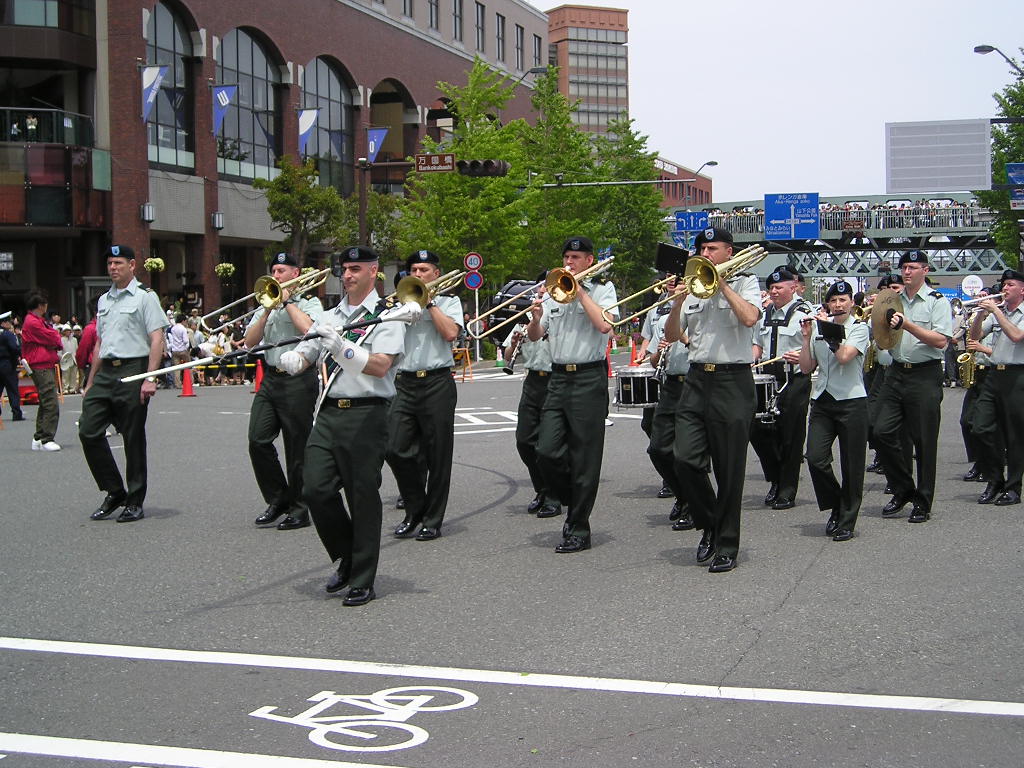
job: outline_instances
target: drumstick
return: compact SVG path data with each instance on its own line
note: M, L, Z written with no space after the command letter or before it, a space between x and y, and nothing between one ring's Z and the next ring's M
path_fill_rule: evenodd
M785 355L781 355L774 358L760 362L752 366L753 368L757 368L773 363L781 361L784 359Z

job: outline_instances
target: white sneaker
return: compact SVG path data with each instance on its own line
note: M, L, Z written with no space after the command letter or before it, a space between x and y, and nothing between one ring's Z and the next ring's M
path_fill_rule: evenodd
M50 452L59 451L61 450L61 446L53 441L49 441L41 444L38 450Z
M42 441L34 439L32 441L32 450L37 451L42 450Z

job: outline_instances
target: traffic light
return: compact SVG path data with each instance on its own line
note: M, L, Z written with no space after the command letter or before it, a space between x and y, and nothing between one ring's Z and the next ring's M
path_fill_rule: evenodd
M491 177L504 176L508 174L510 167L509 161L497 160L487 159L489 160L460 160L455 163L460 174L475 177Z

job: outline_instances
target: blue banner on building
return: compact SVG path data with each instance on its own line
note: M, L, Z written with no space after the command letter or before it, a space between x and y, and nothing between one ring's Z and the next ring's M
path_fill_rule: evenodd
M298 118L299 142L299 154L304 156L309 138L316 124L319 109L305 109L300 111Z
M370 163L375 162L378 153L383 144L388 132L388 128L369 128L367 131L367 158Z
M161 84L168 70L168 65L163 65L159 66L147 66L142 69L142 121L147 121L154 104L158 95Z
M219 133L228 109L237 91L237 85L224 85L213 88L214 126L214 134Z

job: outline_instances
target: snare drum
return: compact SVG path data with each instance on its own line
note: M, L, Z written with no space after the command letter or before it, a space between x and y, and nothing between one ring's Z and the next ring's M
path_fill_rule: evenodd
M623 368L616 372L616 396L613 404L620 408L644 408L653 407L657 404L659 396L659 385L654 377L655 369L648 367Z
M773 423L777 414L776 402L778 387L776 378L771 374L753 374L757 401L756 418L765 423Z

